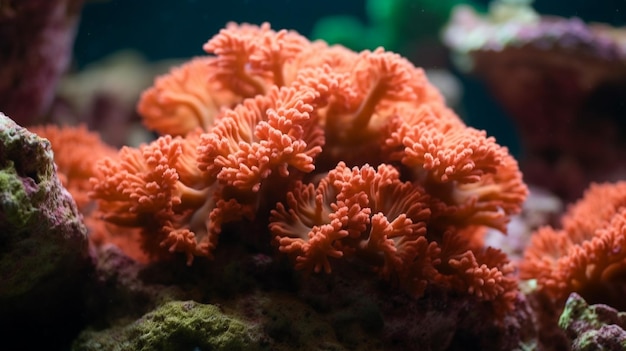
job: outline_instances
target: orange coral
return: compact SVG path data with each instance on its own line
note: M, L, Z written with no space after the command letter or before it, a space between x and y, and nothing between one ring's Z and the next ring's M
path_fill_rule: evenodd
M344 161L350 164L380 163L390 159L381 153L381 147L393 129L391 125L399 114L403 113L402 109L411 110L416 108L422 103L429 104L440 103L438 94L432 94L434 89L427 80L423 71L413 66L410 62L398 55L379 49L372 51L365 51L358 55L351 56L344 54L341 61L353 61L350 65L341 62L340 72L344 72L344 66L350 67L342 78L340 87L330 101L326 113L322 114L327 144L321 157L323 162L333 165L340 161ZM329 47L326 51L330 57L336 56L335 50ZM317 54L323 58L324 50Z
M285 65L292 60L309 45L309 40L297 33L292 31L282 30L277 32L271 29L269 23L265 23L260 26L245 24L228 23L226 27L204 45L204 51L217 56L211 63L212 70L208 77L211 81L219 82L221 86L243 97L253 97L257 95L267 93L272 86L282 86L286 84L284 76Z
M481 300L493 301L495 313L502 314L513 309L518 291L518 282L513 274L514 267L502 251L489 247L482 249L468 249L468 238L448 231L444 236L442 241L441 264L438 268L442 272L446 272L436 277L437 283L474 296Z
M555 229L548 227L540 228L533 236L520 267L520 274L523 279L536 279L538 289L558 302L564 302L570 292L578 292L586 299L595 303L606 303L616 306L625 306L623 301L624 277L626 273L626 181L617 183L593 184L585 193L582 199L568 209L562 219L563 229Z
M93 185L104 218L112 222L143 229L144 249L152 253L183 252L190 263L194 256L209 256L224 223L245 218L257 225L270 218L269 230L257 234L273 236L280 251L292 256L298 269L330 272L336 262L362 261L370 264L382 278L396 281L418 296L431 284L452 288L484 301L492 301L498 310L510 309L517 288L505 255L493 249L484 249L476 239L486 226L505 231L509 216L519 210L527 191L515 160L485 132L467 127L453 111L447 108L441 94L428 81L423 70L396 54L380 49L358 53L321 42L311 42L293 31L273 31L267 23L260 26L230 24L205 44L204 49L215 56L194 60L162 78L143 96L140 106L146 125L167 136L139 149L124 148L116 160L103 161Z
M332 268L331 260L346 257L364 260L369 263L385 278L400 277L400 284L419 297L430 283L448 287L476 296L480 300L496 301L499 312L511 310L517 293L516 279L512 276L513 268L502 251L490 248L474 252L469 247L470 233L448 232L440 237L427 232L431 211L429 207L430 200L424 189L409 182L401 182L396 168L383 164L376 169L367 165L350 169L344 163L340 163L315 185L298 182L288 194L286 204L279 203L272 213L269 226L281 251L293 256L299 269L330 272Z
M220 89L215 82L210 81L208 76L211 71L210 63L214 61L215 57L198 57L178 67L173 68L170 73L157 78L154 85L143 93L137 107L138 112L142 117L144 125L149 129L157 131L161 135L168 134L174 136L182 136L199 127L204 130L208 130L223 107L230 107L241 100L230 91Z
M266 178L274 171L284 177L288 176L290 167L303 172L311 172L314 168L314 157L320 153L324 139L312 113L320 98L320 94L309 87L297 88L274 88L266 95L247 100L232 110L227 111L212 130L202 136L199 148L199 167L224 183L245 190L258 191L262 179Z
M426 206L426 196L421 188L413 188L410 183L401 183L397 169L387 165L380 165L377 170L368 165L358 168L349 169L344 163L340 163L322 179L317 187L299 182L287 196L287 207L280 202L272 213L270 229L276 236L281 251L295 255L298 268L312 267L316 271L323 269L329 273L331 268L328 256L338 258L346 254L357 255L378 256L381 272L387 275L404 264L403 259L412 249L413 242L425 233L425 222L431 213Z
M461 228L471 225L486 226L493 228L505 233L510 216L520 212L520 207L529 192L522 180L522 175L518 168L517 163L513 157L504 153L494 173L483 174L476 183L458 183L451 187L447 184L440 184L436 182L426 182L426 188L433 194L437 194L437 198L431 206L437 209L433 215L433 224L443 227L452 225ZM501 151L506 152L506 148Z
M188 265L192 262L194 256L210 256L221 227L212 221L210 211L224 211L215 202L211 192L211 184L206 182L198 169L194 170L189 164L200 134L193 133L186 138L165 136L149 144L136 149L125 147L121 149L117 158L106 158L98 163L98 171L91 181L93 185L92 197L98 200L98 209L102 214L102 219L120 226L144 229L142 245L147 253L156 257L164 256L168 252L184 252L187 256ZM236 208L228 209L234 212Z

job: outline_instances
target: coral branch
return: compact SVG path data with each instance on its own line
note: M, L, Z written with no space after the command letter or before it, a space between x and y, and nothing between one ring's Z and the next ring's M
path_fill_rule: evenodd
M302 172L311 172L314 168L314 157L321 152L324 138L321 133L312 113L320 95L308 87L272 89L268 95L247 100L233 110L227 111L210 132L202 135L199 148L199 168L224 183L245 190L258 191L262 180L274 172L284 177L288 176L290 166Z

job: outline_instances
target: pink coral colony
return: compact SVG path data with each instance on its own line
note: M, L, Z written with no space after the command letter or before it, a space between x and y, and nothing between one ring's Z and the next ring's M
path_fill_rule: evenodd
M624 309L623 292L624 262L626 262L626 182L592 184L581 199L570 207L562 219L562 228L545 227L538 230L533 236L520 268L520 274L523 279L535 279L539 290L555 301L563 304L571 292L576 292L588 301L607 304Z
M230 24L203 46L209 56L195 58L157 79L153 87L145 91L137 107L146 127L161 135L158 139L137 148L124 147L115 155L105 151L94 166L76 173L70 164L65 174L69 185L77 178L91 177L89 195L95 209L87 216L99 224L96 246L127 234L127 245L121 245L130 255L148 260L162 260L181 253L190 265L199 257L212 258L222 235L230 235L230 224L248 225L274 244L279 252L290 257L298 270L331 273L336 265L352 262L366 265L382 279L392 281L418 297L432 284L493 303L495 311L510 311L517 295L517 283L506 255L496 249L482 247L481 236L487 226L504 232L510 216L518 212L528 192L514 158L484 132L466 126L428 81L423 71L399 55L380 49L358 53L322 42L311 42L294 31L272 30L269 25ZM52 140L59 161L71 155ZM76 196L87 193L83 182L69 190ZM59 132L39 129L46 136ZM139 247L130 248L137 238ZM88 132L79 128L78 136Z

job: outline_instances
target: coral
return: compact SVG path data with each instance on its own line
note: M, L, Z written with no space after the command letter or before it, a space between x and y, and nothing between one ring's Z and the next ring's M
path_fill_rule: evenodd
M243 323L235 318L225 315L217 306L201 304L193 301L175 301L165 303L136 321L130 325L113 328L101 332L93 331L86 331L75 341L72 350L99 350L118 347L121 343L130 349L137 350L178 350L182 347L216 350L259 350L257 341L253 337L254 331ZM184 338L184 344L181 344L181 338Z
M427 204L427 197L422 189L400 181L399 174L395 168L381 164L376 170L368 165L350 170L344 163L340 163L336 168L328 173L315 188L312 184L297 183L287 196L287 208L280 202L270 218L270 230L276 235L280 251L288 253L296 257L296 268L331 272L329 257L339 258L347 254L357 256L380 255L380 269L385 276L396 272L413 261L424 245L423 237L430 214Z
M173 68L169 74L158 77L152 87L144 91L138 104L137 108L146 127L161 134L169 134L173 136L183 136L199 127L205 130L209 130L221 108L233 106L239 100L237 96L228 91L219 89L217 82L211 81L208 76L211 72L210 63L216 59L212 57L198 57L178 67Z
M43 116L49 108L54 96L56 86L61 76L69 65L75 32L77 27L83 0L26 0L22 1L4 1L0 6L0 51L4 52L0 60L0 111L9 115L20 124L27 126L41 121Z
M468 6L458 6L454 11L442 38L453 51L458 67L485 81L493 95L512 119L521 140L521 168L528 183L548 190L567 202L578 199L590 182L605 182L623 178L625 149L622 141L626 132L623 120L624 109L621 103L626 95L626 48L623 28L613 28L601 24L585 23L578 18L563 18L552 16L541 16L530 7L530 1L515 1L500 0L491 2L489 14L479 14Z
M554 229L550 227L541 227L533 236L520 265L520 276L524 279L532 279L536 281L537 289L545 293L557 303L563 303L571 292L576 292L589 301L596 303L606 303L615 307L624 307L624 302L622 296L624 271L626 259L626 242L625 238L626 222L626 181L615 183L592 184L585 194L583 198L569 208L562 218L562 229Z
M93 186L92 196L98 199L98 209L104 220L119 226L143 229L142 244L144 251L154 256L162 256L170 252L184 252L188 258L188 265L192 262L194 256L210 256L221 227L212 217L213 211L228 211L235 217L236 206L229 207L229 204L214 203L210 188L198 169L194 169L189 163L198 137L197 133L187 138L164 136L149 144L144 144L138 149L123 147L116 158L106 158L98 164L95 176L91 179Z
M319 128L310 115L319 97L319 93L311 88L304 86L300 88L274 88L265 96L260 96L246 101L232 110L226 111L224 115L208 133L202 135L198 149L198 165L201 170L225 184L241 190L257 192L260 188L262 180L277 172L282 177L288 177L291 168L307 173L315 170L314 159L321 151L324 139Z
M250 234L238 236L261 251L273 240L279 250L294 259L296 268L311 272L331 272L337 262L363 262L387 281L396 281L414 295L421 296L430 284L457 291L480 301L489 301L498 313L511 311L517 291L508 258L496 249L483 248L477 239L487 226L505 231L509 216L519 212L527 191L514 158L484 132L467 127L453 111L446 107L444 99L421 70L401 56L381 49L357 53L321 42L311 42L294 31L274 31L268 25L230 24L203 46L211 56L196 58L163 76L143 96L138 108L146 124L163 135L155 141L136 148L124 147L117 156L99 161L91 194L103 219L118 226L140 230L142 249L156 261L181 252L190 265L196 256L213 258L219 237L236 235L235 230Z
M203 47L206 52L215 54L216 59L211 62L212 71L207 77L212 81L219 82L221 87L230 90L243 97L252 97L258 94L264 94L274 85L281 86L285 85L289 78L285 69L289 62L294 60L309 45L309 41L304 37L293 31L282 30L277 32L271 29L269 23L265 23L260 26L245 24L240 25L230 22L220 33L207 42Z
M624 350L626 347L626 313L618 311L608 306L600 304L591 306L578 294L572 293L569 297L559 321L559 326L564 329L572 342L571 351L583 351L600 350L613 351Z
M512 261L516 263L522 259L523 254L529 243L533 233L542 226L552 225L557 226L561 215L564 211L562 201L557 197L540 188L534 187L529 187L529 194L525 202L521 213L512 217L507 226L507 236L502 236L500 232L495 230L489 230L486 234L484 240L485 245L501 249Z
M0 114L0 281L0 327L3 331L3 339L9 344L15 341L13 331L33 327L32 336L40 336L43 330L56 335L48 340L52 343L69 336L81 318L78 309L80 304L75 301L90 268L86 231L76 204L57 176L50 143L16 124L5 115ZM73 321L61 328L55 316L64 315Z

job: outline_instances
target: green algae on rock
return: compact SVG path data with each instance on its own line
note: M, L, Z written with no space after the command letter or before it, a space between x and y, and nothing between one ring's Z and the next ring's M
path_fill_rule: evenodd
M165 351L174 350L257 350L259 341L254 338L255 331L242 322L221 312L217 306L198 303L193 301L174 301L166 303L129 325L116 327L100 331L86 331L82 333L73 345L73 350L91 351L100 350L161 350Z
M85 225L74 201L57 176L50 143L18 125L8 117L0 112L0 328L5 332L3 342L11 344L23 342L21 330L29 330L29 336L32 340L31 345L51 345L64 344L76 334L84 317L80 310L82 305L80 294L91 266ZM67 319L67 323L58 323L61 315Z
M0 113L0 277L3 282L0 286L0 306L9 306L8 302L23 298L44 286L48 289L57 284L62 284L59 279L65 280L76 267L76 263L88 258L86 230L81 217L71 196L62 186L56 175L53 157L49 142L19 126L6 116Z
M571 351L589 351L596 350L617 351L626 349L626 312L620 312L606 305L600 304L590 305L578 294L572 293L568 299L563 313L561 315L559 322L559 326L566 331L567 336L572 340Z

